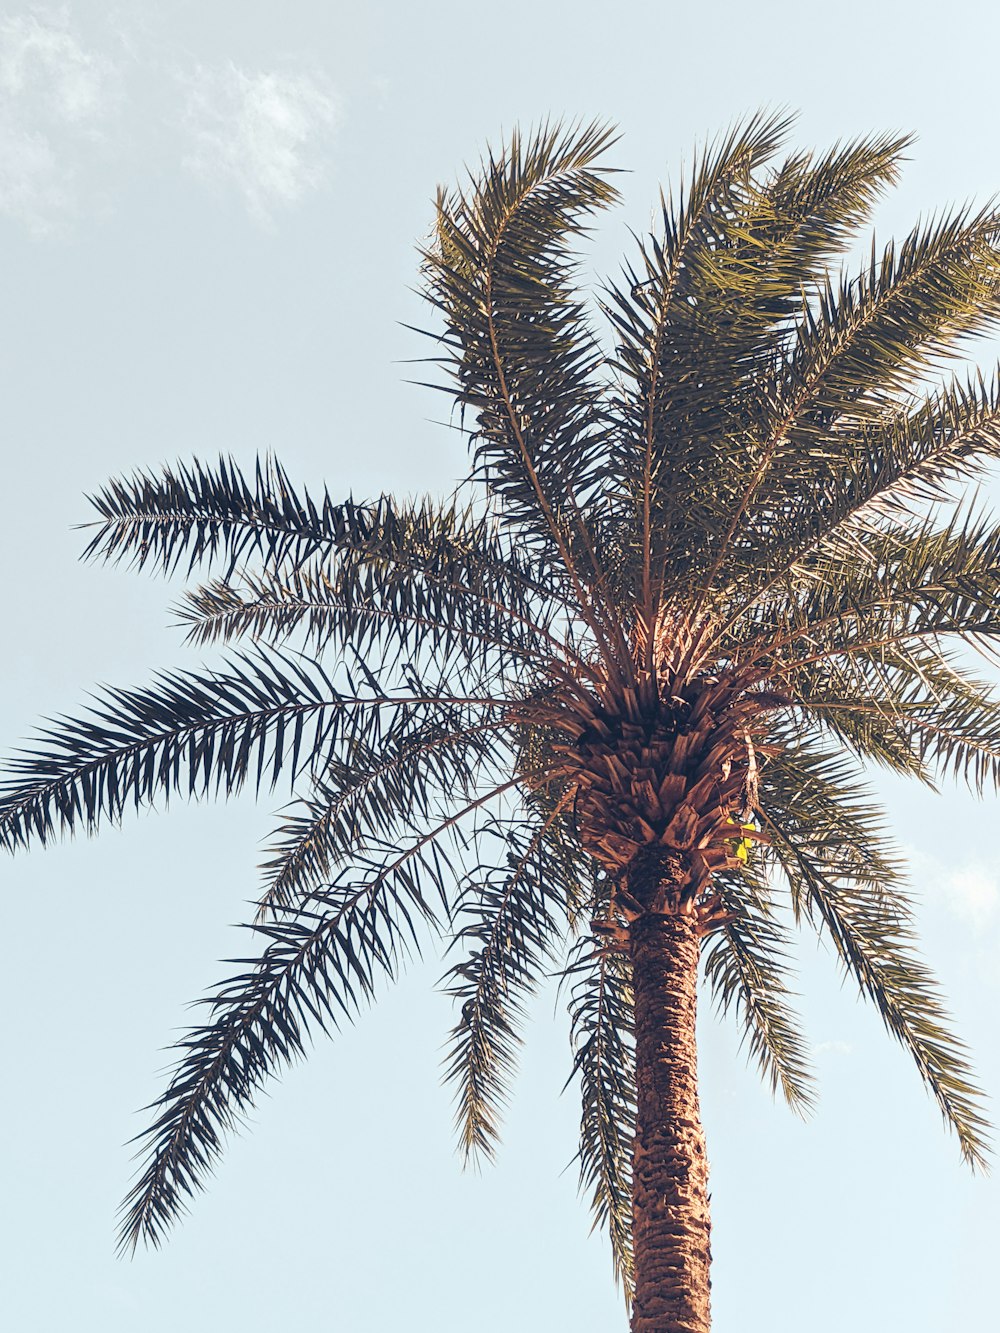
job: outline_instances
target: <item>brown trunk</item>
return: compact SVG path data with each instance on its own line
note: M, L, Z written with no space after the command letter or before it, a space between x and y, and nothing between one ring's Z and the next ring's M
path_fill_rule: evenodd
M630 944L635 1001L637 1128L633 1154L633 1237L635 1264L635 1295L631 1325L632 1333L707 1333L710 1328L710 1223L707 1184L707 1159L698 1101L695 1021L699 940L694 916L648 914L632 923Z

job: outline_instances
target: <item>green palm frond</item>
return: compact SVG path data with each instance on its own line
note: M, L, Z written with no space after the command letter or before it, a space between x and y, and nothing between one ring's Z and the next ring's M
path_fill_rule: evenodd
M933 771L922 759L913 738L912 729L878 701L863 699L864 677L852 660L845 670L829 673L837 680L832 699L826 699L820 694L810 696L809 712L825 740L832 738L847 751L869 764L876 765L901 776L915 779L932 788L936 785Z
M332 646L341 651L350 648L365 654L393 649L404 655L455 659L464 672L499 674L536 655L538 641L559 610L558 605L540 595L528 595L500 570L495 577L464 580L455 572L446 582L400 563L387 569L379 564L321 560L286 572L242 575L239 579L217 580L187 592L177 610L180 623L188 628L187 641L200 645L246 637L268 643L282 643L297 633L308 652L322 654Z
M122 1250L133 1250L141 1239L157 1246L221 1154L225 1137L238 1128L267 1077L304 1053L305 1033L309 1026L325 1031L352 1014L361 1001L371 998L378 974L395 975L415 936L414 907L420 918L429 916L429 907L413 882L396 891L401 898L408 893L409 903L390 903L370 885L347 884L324 895L322 912L300 908L292 918L257 925L254 930L269 941L260 958L235 960L251 968L227 980L205 1001L210 1020L176 1043L182 1055L167 1088L151 1107L156 1117L140 1141L148 1162L123 1204Z
M739 615L784 581L795 581L816 562L849 560L864 552L866 540L881 519L905 519L929 504L953 501L958 486L981 478L1000 455L1000 380L975 374L921 394L916 405L888 411L877 420L843 424L811 443L807 456L795 464L803 469L797 494L789 493L769 511L768 519L742 543L734 590Z
M728 516L709 545L710 563L705 587L744 576L739 551L762 521L795 505L802 493L816 485L811 451L818 440L821 463L840 422L877 421L920 388L921 377L943 357L955 354L955 341L990 326L1000 313L1000 223L993 209L974 214L962 212L916 228L898 248L890 244L879 258L873 246L869 268L836 286L829 279L811 302L807 296L791 346L775 372L758 385L759 400L751 431L743 436L739 456L730 460L734 482Z
M917 225L901 243L890 242L879 252L873 239L869 262L856 276L822 285L816 305L804 308L790 356L778 375L779 394L773 440L791 443L796 433L816 432L843 415L856 419L878 414L884 403L895 407L899 395L908 395L938 360L955 357L959 341L991 326L998 318L1000 216L991 206L976 212L967 208Z
M594 586L604 574L596 565L593 531L584 515L589 503L597 501L607 476L608 421L595 375L604 358L574 288L577 264L571 245L583 234L585 217L615 202L617 195L598 160L614 141L614 133L597 123L569 131L545 127L527 140L515 133L501 155L491 155L464 191L439 195L435 241L424 255L428 297L444 316L443 360L457 381L453 396L476 417L474 471L501 500L505 517L520 528L536 554L571 584L580 614L590 623Z
M156 1246L213 1169L227 1136L238 1128L267 1078L302 1054L307 1030L330 1031L372 997L377 977L394 978L425 930L440 931L442 917L431 903L429 889L440 899L445 916L450 910L451 885L461 872L460 822L515 785L509 783L481 795L429 829L377 854L355 858L353 870L276 920L256 923L252 931L269 941L258 959L235 960L251 968L223 982L204 1003L211 1019L175 1044L181 1055L166 1091L151 1105L157 1116L139 1142L147 1163L122 1206L121 1249L133 1251L141 1239Z
M946 712L948 701L962 699L952 737L957 744L978 743L973 727L982 725L992 707L990 690L957 670L947 654L957 635L973 646L987 645L1000 629L1000 527L961 508L943 527L932 519L868 531L864 544L835 558L828 552L800 565L798 580L779 601L776 591L734 627L732 650L743 659L743 669L769 681L778 672L786 691L861 753L905 772L924 775L924 761L952 760ZM944 749L939 749L930 730L941 724ZM976 780L981 783L987 770L978 769Z
M914 140L909 135L875 135L837 144L822 155L811 152L795 152L763 180L753 220L757 224L743 243L749 256L754 242L764 249L762 283L774 299L783 301L783 314L798 315L802 289L824 275L831 262L843 254L853 244L857 230L870 219L873 207L889 187L898 181L903 156Z
M507 701L455 697L429 686L417 694L347 694L338 689L318 663L270 652L231 657L228 671L162 673L145 689L106 689L90 712L79 719L62 718L40 735L35 747L9 762L7 780L0 790L0 842L11 851L37 837L41 843L81 825L92 833L104 822L118 823L130 805L138 808L160 796L234 795L249 782L256 790L273 789L283 771L292 783L304 768L323 770L328 753L370 730L373 714L417 707L453 706L502 711Z
M886 739L893 751L886 766L918 776L931 785L939 778L950 777L964 781L980 795L1000 782L1000 704L994 687L969 675L949 654L931 644L918 644L851 656L846 670L827 663L821 680L808 695L809 712L864 757L886 764Z
M905 860L890 836L884 812L858 764L843 747L831 748L812 731L796 726L792 719L774 726L767 737L774 749L761 774L761 811L778 822L797 847L855 881L876 888L889 885L901 891L905 884ZM792 900L797 917L804 906L794 894Z
M953 1033L935 980L913 948L914 932L909 908L902 896L887 885L876 886L854 875L834 858L815 856L787 834L778 822L765 814L765 824L775 834L774 853L793 889L793 896L823 925L848 975L854 978L863 994L874 1003L888 1031L909 1051L925 1084L935 1098L946 1124L956 1133L964 1159L975 1167L986 1169L990 1150L987 1122L962 1043Z
M608 311L622 339L619 354L628 385L617 407L631 422L630 439L643 444L628 472L641 496L643 550L660 549L650 561L673 587L683 580L707 537L719 534L735 504L762 409L757 378L771 370L781 338L801 309L802 293L825 276L825 264L841 251L886 185L895 179L906 138L880 137L839 146L823 157L796 153L778 167L761 172L787 132L787 121L778 116L753 118L696 162L689 190L663 202L664 235L642 247L639 268L627 270L627 286L610 288ZM706 467L712 472L713 486L702 485Z
M739 292L738 263L722 277L727 245L741 229L741 207L754 191L753 173L776 153L790 125L787 116L759 115L736 127L695 159L687 187L681 189L678 200L661 198L662 236L641 247L638 266L626 269L624 286L608 285L604 309L619 338L615 365L624 382L614 399L615 416L623 424L620 468L634 506L630 541L637 555L628 566L639 569L643 606L648 617L656 579L662 578L669 552L672 573L679 577L691 558L692 507L711 499L703 494L704 436L700 420L709 375L690 372L701 356L709 355L712 368L722 367L729 386L745 369L728 366L724 354L714 359L707 331L722 305L725 328L732 319L732 305L748 292ZM699 321L698 300L718 282L724 290L703 321ZM727 394L716 391L707 412L717 414ZM675 534L678 513L685 532ZM753 281L744 265L744 282ZM722 469L716 469L716 481L722 481Z
M262 866L263 890L257 906L261 917L306 897L367 845L373 831L384 841L416 819L429 820L438 802L452 796L468 797L484 773L496 772L511 755L502 735L502 722L471 724L460 708L443 705L431 713L401 709L393 715L373 746L367 734L355 735L342 753L332 757L308 796L300 799L283 819Z
M628 964L621 955L594 948L591 940L578 941L564 975L570 986L571 1039L574 1055L572 1076L579 1079L581 1100L580 1189L589 1195L595 1226L606 1229L611 1243L615 1274L628 1300L631 1296L633 1273L632 1234L631 1158L636 1106L633 1030L633 1004Z
M185 562L188 574L201 562L223 560L231 569L251 555L270 561L296 562L333 544L345 525L350 526L354 505L335 505L325 491L317 502L305 492L297 493L281 465L275 459L257 459L252 480L247 478L232 458L220 457L214 469L198 461L135 474L130 478L115 479L90 499L101 519L84 557L118 561L127 558L137 569L150 565L170 574Z
M768 873L772 856L769 850L736 873L719 876L717 890L729 919L711 945L704 966L720 1014L733 1012L741 1025L749 1053L775 1093L779 1088L790 1107L805 1115L815 1102L807 1047L788 999L790 939L780 917ZM761 775L760 808L765 828L779 825L802 853L822 863L828 874L834 874L874 893L903 886L904 861L888 837L884 816L854 763L840 750L826 749L789 719L773 726L767 737L772 750ZM792 907L797 920L808 913L808 901L802 898L802 877L789 880Z
M953 499L956 484L981 478L986 468L1000 459L1000 381L995 371L988 381L979 370L963 377L953 376L949 382L919 396L916 405L872 423L860 422L852 460L854 468L847 487L833 489L837 500L847 491L847 512L833 510L838 522L860 510L867 517L879 512L894 517L929 503ZM833 488L828 484L819 488L825 498ZM843 476L841 459L837 471Z
M937 512L923 521L912 518L908 524L868 529L862 543L836 553L826 551L800 564L798 586L768 618L778 646L783 669L793 669L796 661L864 652L879 646L927 636L976 631L988 636L1000 631L1000 526L990 516L977 514L960 506L942 526Z
M460 1008L460 1016L450 1035L445 1065L447 1081L455 1086L456 1126L465 1161L494 1157L501 1120L516 1062L524 1004L535 991L543 964L551 957L575 886L560 883L560 863L549 855L546 834L561 810L557 810L536 827L497 829L504 848L503 865L475 868L459 891L452 919L452 947L466 955L445 974L444 988Z
M788 1000L789 938L769 903L766 887L762 881L753 882L753 872L746 866L739 882L720 881L718 893L730 917L708 949L705 958L705 976L721 1016L733 1012L741 1026L749 1055L775 1095L779 1090L789 1106L803 1116L813 1109L815 1097L807 1045Z
M504 500L505 510L533 527L542 511L550 516L544 533L549 550L563 512L588 498L602 478L601 458L607 423L594 405L596 383L593 376L603 356L573 287L577 266L571 247L585 230L583 218L614 203L618 196L599 160L616 139L612 131L596 123L566 132L546 127L528 139L515 133L502 153L490 156L465 190L439 196L435 243L424 256L430 298L445 315L444 356L458 381L457 400L477 414L477 465Z

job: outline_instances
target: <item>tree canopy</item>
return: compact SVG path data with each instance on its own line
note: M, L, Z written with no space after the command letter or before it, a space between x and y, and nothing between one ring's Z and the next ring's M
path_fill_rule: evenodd
M178 611L192 646L236 645L220 663L156 676L146 687L104 689L84 716L56 719L9 762L0 810L0 839L11 851L79 829L91 832L154 800L293 788L263 865L252 955L204 1001L203 1020L177 1043L177 1064L143 1141L145 1163L123 1208L122 1246L160 1242L268 1078L303 1053L307 1032L336 1029L418 950L441 941L456 1009L446 1068L465 1154L493 1154L516 1060L523 1011L545 975L562 975L572 1018L572 1070L582 1093L580 1174L627 1283L630 1266L632 1138L636 1100L630 970L622 932L653 903L640 870L681 849L703 940L704 977L721 1012L734 1014L765 1080L801 1112L814 1100L809 1060L788 991L792 927L818 930L913 1060L970 1164L985 1162L987 1129L965 1054L915 943L906 872L864 772L875 766L931 784L954 775L982 793L1000 779L1000 711L993 688L972 669L969 649L993 656L999 632L1000 526L968 493L1000 453L998 379L951 363L1000 313L1000 216L993 207L941 213L855 263L859 231L898 172L907 139L881 136L783 156L788 120L759 114L697 153L684 180L661 198L657 228L592 301L581 289L579 246L594 216L618 201L608 127L545 125L489 154L457 189L438 194L435 231L423 254L424 289L436 310L432 364L471 441L470 472L451 498L344 500L306 493L271 459L247 473L229 458L138 472L99 491L89 557L207 578L185 592Z

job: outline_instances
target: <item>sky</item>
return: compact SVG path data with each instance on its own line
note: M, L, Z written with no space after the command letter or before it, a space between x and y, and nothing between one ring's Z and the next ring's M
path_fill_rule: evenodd
M622 206L601 219L586 271L613 274L633 230L647 229L658 184L675 178L696 143L763 105L798 111L793 143L806 148L877 130L916 132L903 182L877 215L878 235L902 234L921 213L1000 191L995 64L1000 12L972 1L702 4L510 1L502 7L451 3L131 2L0 9L0 424L4 463L0 541L6 609L0 745L9 751L44 717L79 709L95 683L145 683L154 669L198 662L170 621L177 589L146 575L80 564L89 494L120 473L177 459L276 452L292 475L337 497L448 492L465 467L464 445L411 362L427 348L405 325L433 319L413 291L435 191L512 127L551 117L607 118L619 124ZM194 1001L247 949L243 921L281 792L261 801L151 811L101 835L18 857L1 868L6 951L0 977L6 1056L0 1115L0 1273L9 1328L25 1333L307 1328L362 1333L563 1328L599 1333L628 1327L606 1248L576 1191L574 1104L564 1014L551 988L539 996L497 1166L463 1174L439 1077L450 1003L434 986L444 966L428 957L352 1026L276 1081L163 1251L114 1258L114 1211L132 1172L130 1148ZM715 1327L722 1333L891 1333L991 1327L999 1299L1000 1179L969 1174L912 1067L812 940L802 940L797 986L820 1080L820 1107L806 1124L772 1101L739 1050L738 1034L702 1007L700 1077L712 1170ZM915 790L874 775L913 870L924 942L988 1093L1000 1094L1000 871L996 798Z

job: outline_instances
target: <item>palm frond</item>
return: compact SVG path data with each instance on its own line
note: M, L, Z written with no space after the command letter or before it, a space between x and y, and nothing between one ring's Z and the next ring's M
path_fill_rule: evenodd
M863 688L863 674L853 669L855 664L851 662L848 669L837 673L838 687L835 699L824 701L822 695L811 703L809 712L824 739L832 738L847 751L867 763L877 765L900 776L916 779L930 788L935 788L935 777L932 769L921 759L911 728L877 702L871 701L861 704L845 702L852 697L845 688L848 681L859 691Z
M1000 784L1000 702L993 687L973 676L935 641L916 640L849 655L846 666L836 660L825 663L808 695L808 713L865 757L885 763L882 746L886 737L892 737L893 755L889 767L912 773L932 785L936 779L947 777L965 781L978 795ZM873 736L881 743L876 747L869 743Z
M824 276L830 263L854 244L857 229L870 219L873 207L889 186L897 183L904 153L914 140L908 135L875 135L836 144L822 155L811 152L796 152L763 178L751 220L753 228L742 242L749 254L755 240L761 250L761 285L766 285L772 300L783 302L782 313L797 314L802 289Z
M937 983L913 948L914 932L906 900L887 885L876 887L851 875L822 856L808 853L773 817L765 814L765 825L774 835L773 851L793 889L794 896L822 923L847 973L855 979L862 994L874 1003L888 1031L909 1051L922 1078L937 1103L946 1124L956 1133L964 1159L973 1167L987 1168L989 1152L988 1125L962 1043L951 1031Z
M503 724L496 720L474 725L460 708L444 705L436 709L398 710L380 730L377 746L366 733L354 735L343 752L332 757L308 796L300 799L281 823L263 866L263 890L257 906L259 918L285 908L310 894L374 837L387 840L417 819L430 820L437 800L467 796L479 780L511 758L501 733Z
M709 372L721 370L728 381L745 371L712 354L712 341L731 323L733 300L746 302L746 283L755 281L743 264L743 290L736 295L738 264L730 274L724 271L726 249L743 224L743 207L754 192L753 173L777 152L790 124L786 116L759 114L738 125L695 159L686 189L682 184L677 201L661 196L662 236L640 246L638 265L626 269L624 286L608 285L604 308L619 338L616 363L624 388L613 398L615 414L624 426L620 469L633 498L631 541L638 557L631 566L640 570L642 612L649 618L653 609L655 564L662 562L666 545L676 566L691 554L672 533L674 515L699 502L700 481L705 464L704 430L691 424L700 415L705 386L715 378L700 367L700 357L711 357ZM697 303L708 293L712 304L703 321ZM728 400L721 384L712 395L715 406ZM713 317L722 314L721 325L713 327ZM716 482L723 482L724 473L717 469ZM654 552L653 521L657 530Z
M558 608L541 597L529 597L501 576L488 580L444 582L399 563L388 568L378 563L322 559L292 570L215 581L186 592L177 610L180 623L188 628L187 641L199 645L248 637L271 644L283 643L297 633L305 649L320 656L330 647L385 654L396 650L404 660L450 658L465 675L500 676L536 654L538 643ZM563 655L570 650L552 637L553 647Z
M481 1157L492 1159L499 1137L500 1121L514 1070L524 1003L535 991L543 962L549 958L574 887L560 884L559 863L548 856L546 833L563 809L559 805L551 816L536 827L497 829L503 848L503 865L478 867L469 875L458 896L452 921L452 946L466 955L443 978L444 989L460 1006L460 1018L450 1033L445 1078L455 1086L456 1125L465 1162Z
M401 847L386 847L380 856L358 857L354 868L289 915L251 927L255 934L269 941L258 959L234 960L251 968L222 983L204 1003L211 1018L175 1045L182 1055L163 1094L150 1107L157 1116L140 1141L149 1161L122 1205L121 1250L133 1251L141 1239L156 1246L212 1170L222 1152L226 1136L238 1128L267 1078L302 1054L309 1029L328 1032L372 998L378 977L394 978L412 949L419 946L421 929L440 929L440 919L428 897L432 888L448 914L450 886L459 872L444 842L450 836L454 851L461 854L460 821L511 789L510 783L483 793Z
M628 963L624 956L596 948L592 940L579 940L564 975L570 983L571 1038L574 1054L573 1075L579 1079L581 1096L580 1189L589 1195L595 1226L608 1230L616 1277L629 1301L633 1285L631 1160L636 1111L633 1003Z
M824 275L827 261L842 250L885 186L894 180L907 139L882 136L838 146L824 156L797 153L773 170L765 165L779 146L788 123L779 117L754 117L696 163L689 192L663 202L664 234L641 247L639 266L627 270L625 287L610 287L608 311L622 339L619 354L628 389L615 405L630 421L635 461L627 470L635 497L634 531L642 530L642 577L648 602L651 567L658 566L657 586L680 587L711 538L717 538L737 498L753 427L766 407L758 399L760 378L772 370L777 348L801 308L802 293Z
M1000 378L973 374L923 394L915 405L887 412L882 418L839 427L813 442L801 458L790 460L787 468L798 471L799 492L786 483L787 493L744 536L732 574L735 608L729 614L733 622L785 580L795 582L815 564L830 560L849 561L864 553L867 540L882 519L898 522L929 504L952 501L959 486L980 478L1000 456Z
M887 662L902 667L910 646L958 635L981 642L1000 636L1000 525L992 518L960 505L941 526L934 515L902 524L870 528L861 541L816 553L800 563L795 580L734 624L730 651L738 653L745 674L757 662L762 680L777 670L799 695L815 681L814 665L850 658L875 658L884 651Z
M787 984L789 940L768 899L766 885L746 866L743 875L719 882L716 889L730 918L706 952L704 968L719 1014L733 1012L740 1023L750 1059L754 1060L774 1095L780 1091L788 1105L801 1116L813 1110L815 1096L807 1046L791 1006Z
M200 562L222 559L231 570L252 554L270 561L298 561L333 544L356 508L351 502L336 506L325 491L318 501L294 489L284 469L274 458L257 459L252 479L247 478L233 459L220 456L214 468L196 460L111 481L90 499L100 518L98 529L85 550L84 557L114 561L127 559L138 569L150 564L169 575L186 559L188 573Z
M233 960L251 968L225 981L207 1001L210 1021L176 1043L182 1054L166 1091L150 1106L157 1116L141 1141L150 1161L122 1205L121 1250L134 1250L141 1238L156 1246L220 1157L225 1137L239 1126L269 1074L303 1054L308 1027L328 1031L372 995L378 974L394 976L413 939L412 904L396 916L384 895L346 883L340 892L331 889L324 897L323 913L299 909L294 917L253 928L270 941L259 958ZM420 917L429 914L423 897L414 900Z
M880 892L887 886L901 893L906 881L906 862L889 833L886 815L862 770L842 745L832 748L817 737L815 730L788 717L774 724L767 736L769 756L760 776L760 812L781 824L784 831L809 857L821 859L828 871ZM796 882L791 901L798 920L806 906L795 894Z
M456 698L432 687L417 695L347 694L337 689L320 664L271 652L231 657L228 670L161 673L147 689L105 689L90 712L79 719L63 718L39 735L36 744L7 763L6 780L0 788L0 843L11 851L37 837L41 843L82 826L91 833L106 821L117 824L130 806L138 808L160 796L235 795L249 782L257 789L273 788L283 771L292 783L304 767L324 768L326 756L371 727L374 714L405 708L470 704L479 720L482 711L505 706L498 700Z
M597 123L567 130L548 125L524 139L516 132L501 155L491 154L464 191L439 195L435 244L424 254L428 298L444 314L443 358L457 380L456 401L476 414L475 470L502 501L504 514L571 584L585 618L589 616L593 585L602 575L593 565L593 538L584 514L605 478L608 426L595 375L603 357L572 286L578 265L570 247L584 230L583 220L618 197L598 159L614 141L613 132Z
M975 213L959 212L915 228L899 247L889 244L879 257L873 244L869 266L854 278L826 282L811 304L807 295L790 351L782 359L770 382L760 385L759 408L753 436L746 438L731 467L739 479L727 524L712 543L706 592L725 566L730 581L739 569L737 550L760 520L795 503L812 481L811 449L818 444L822 461L828 438L841 422L877 421L912 396L926 372L954 352L958 340L987 328L1000 314L1000 221L992 208Z
M893 407L940 360L954 357L958 341L992 326L998 317L1000 215L990 206L976 212L966 208L916 226L901 243L891 242L879 253L873 240L869 263L855 277L827 283L819 293L817 306L804 309L789 361L782 367L773 441L791 443L845 415L855 419L878 415L883 403Z

